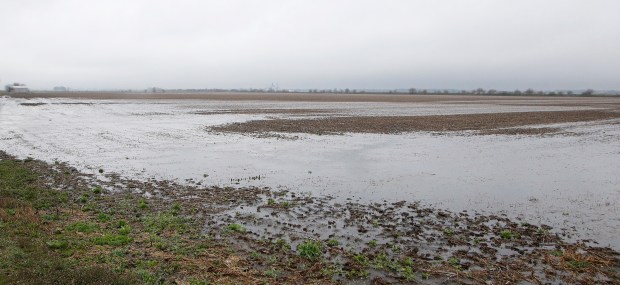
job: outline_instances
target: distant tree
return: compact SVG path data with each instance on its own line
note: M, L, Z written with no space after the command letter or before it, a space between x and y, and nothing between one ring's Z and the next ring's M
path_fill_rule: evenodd
M534 95L535 93L535 91L533 89L529 88L523 93L526 95Z
M516 95L522 95L522 92L518 89L514 91L513 94Z
M346 94L350 93L350 89L348 88L346 88L345 91L345 93L348 93Z
M417 93L417 89L415 88L411 88L408 90L409 94L416 94Z
M594 94L594 90L590 89L588 89L584 91L580 94L583 96L592 96Z
M487 94L492 95L497 94L497 90L493 89L489 89L487 92Z
M473 93L476 94L481 95L479 94L484 94L485 92L486 91L482 88L478 88L474 90Z

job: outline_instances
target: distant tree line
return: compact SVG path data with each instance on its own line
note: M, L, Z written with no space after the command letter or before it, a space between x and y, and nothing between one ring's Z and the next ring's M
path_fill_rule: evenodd
M293 92L312 93L347 94L363 94L367 93L378 94L399 94L422 95L430 95L434 94L447 95L456 95L460 94L473 95L515 96L593 96L596 92L592 89L588 89L580 92L570 91L549 91L537 90L530 88L523 90L518 90L511 91L492 89L477 88L472 90L436 89L431 90L427 89L419 89L415 88L403 89L379 90L341 88L323 89L303 89L295 90L289 89L257 88L224 89L211 88L207 89L161 89L161 92L231 92L268 93L289 93ZM145 92L149 92L148 88Z

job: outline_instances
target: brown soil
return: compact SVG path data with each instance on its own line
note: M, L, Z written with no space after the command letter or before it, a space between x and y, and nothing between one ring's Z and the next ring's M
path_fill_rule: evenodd
M230 124L212 128L216 131L244 133L278 132L293 133L331 134L348 132L355 133L396 133L420 131L426 131L435 132L477 130L483 131L522 126L548 124L591 121L620 118L620 112L593 110L579 111L527 112L455 115L409 116L336 117L313 119L285 119L261 120Z

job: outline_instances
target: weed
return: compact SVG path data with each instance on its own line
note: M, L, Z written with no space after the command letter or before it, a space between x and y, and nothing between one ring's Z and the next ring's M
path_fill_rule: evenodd
M281 273L280 271L274 268L271 268L265 272L265 276L269 277L270 278L276 279Z
M375 241L374 239L368 242L368 246L372 248L376 247L378 243L376 239Z
M566 262L570 268L578 270L583 269L589 267L590 267L591 264L590 263L586 261L582 261L573 259L570 259L566 261Z
M149 208L148 204L144 198L141 198L138 203L139 203L138 206L140 209L145 210Z
M405 278L406 281L410 282L415 280L416 278L415 274L412 267L403 267L402 270L401 274L403 278Z
M563 256L563 252L560 250L554 250L556 251L552 251L551 254L552 255L558 257L559 257Z
M111 221L111 217L108 215L104 213L99 213L97 216L97 220L101 222L107 222Z
M83 194L80 198L80 202L84 204L88 202L89 196L89 195L85 193L86 194Z
M455 257L452 257L448 259L447 263L456 269L459 270L461 270L460 260L459 259Z
M179 215L181 211L181 204L177 202L175 202L172 207L171 209L171 213L175 216Z
M271 198L270 197L267 201L267 204L270 205L275 205L276 203L275 199Z
M132 239L126 235L106 234L105 235L98 237L94 237L93 242L97 245L105 245L118 246L127 244L132 242Z
M322 255L322 251L320 242L311 240L306 240L306 241L298 245L297 248L299 255L310 260L316 260Z
M68 227L67 228L68 230L78 232L87 233L91 233L96 231L100 228L99 227L96 223L86 222L79 221L72 224Z
M129 225L125 225L121 227L120 226L119 233L119 234L124 235L128 235L130 234L132 230L130 226Z
M176 231L177 233L181 233L186 232L189 228L186 220L180 217L173 215L169 213L157 213L143 218L143 224L145 228L148 232L157 234L161 233L165 231Z
M277 239L275 243L278 247L279 248L285 250L289 250L291 249L291 245L286 242L286 240L282 239Z
M500 232L500 235L502 239L514 239L518 236L509 230L504 230Z
M328 240L326 244L331 247L334 247L339 245L339 241L335 239L332 239Z
M96 186L95 188L94 186L93 193L96 194L101 194L102 192L102 188L100 186Z
M359 265L366 266L368 265L368 257L361 253L353 256L353 258Z
M401 263L402 265L408 267L412 267L414 264L414 262L412 258L408 257L403 259L402 258Z
M346 277L350 279L360 278L366 278L369 274L369 272L365 270L361 269L353 269L347 272L346 273Z
M69 244L67 241L63 240L51 240L46 242L47 246L51 249L58 250L63 250L68 249L69 245Z
M244 233L246 231L245 227L240 224L234 223L233 224L229 224L226 228L228 231L235 232Z

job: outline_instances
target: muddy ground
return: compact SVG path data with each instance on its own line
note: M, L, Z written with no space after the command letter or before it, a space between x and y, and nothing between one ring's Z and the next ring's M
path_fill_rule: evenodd
M264 188L228 188L206 187L197 184L185 186L169 181L138 181L101 170L104 180L82 173L64 163L48 164L34 159L18 160L0 151L0 175L11 178L15 168L24 168L35 173L27 185L56 193L65 193L69 196L57 205L39 206L28 206L28 196L5 196L19 189L3 192L0 215L3 227L27 217L32 221L43 219L42 230L30 242L44 241L54 258L76 261L79 266L97 266L98 270L109 269L139 283L204 284L195 282L259 284L269 283L284 284L513 284L521 282L528 284L616 284L620 281L618 252L611 249L591 246L588 242L566 242L562 232L556 232L546 225L533 225L524 220L512 220L500 215L482 215L465 211L458 213L423 206L413 201L365 204L352 202L336 203L329 197L315 197ZM0 277L10 280L34 280L19 274L30 271L6 265ZM70 275L74 281L84 277Z
M620 112L603 110L582 110L578 111L525 112L457 115L407 116L362 116L296 119L257 120L214 127L211 130L223 132L248 133L280 132L287 133L335 134L342 133L374 133L393 134L418 131L435 132L468 131L479 131L483 134L499 133L504 134L536 134L552 131L548 128L533 131L528 129L520 128L505 130L500 129L532 125L541 125L574 122L581 122L614 119L620 118Z

